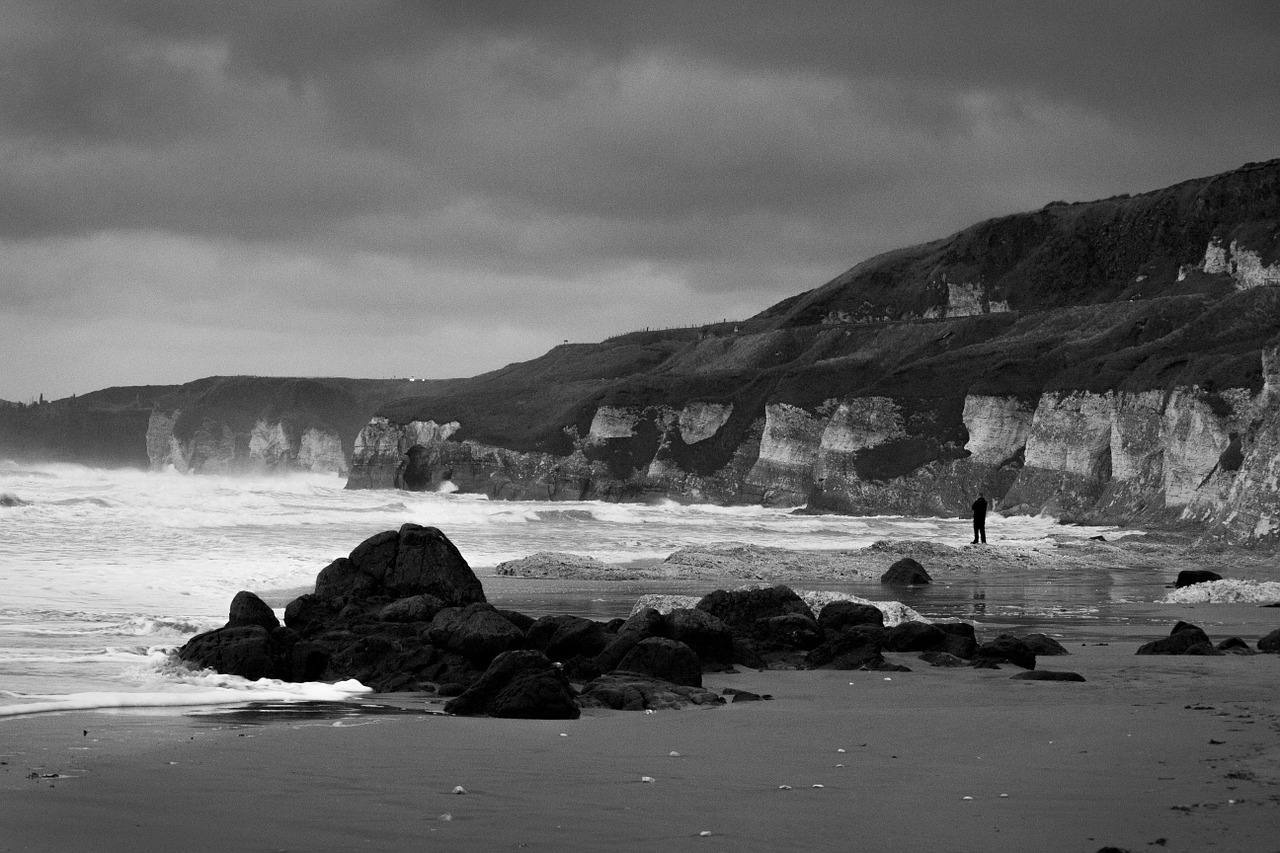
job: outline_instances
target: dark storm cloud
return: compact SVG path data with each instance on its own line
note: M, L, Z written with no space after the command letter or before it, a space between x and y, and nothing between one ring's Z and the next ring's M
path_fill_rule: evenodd
M143 306L173 319L242 328L255 322L217 303L252 292L263 316L391 318L406 305L429 304L434 325L458 329L489 321L533 331L572 316L581 337L599 337L637 324L689 322L762 309L877 252L946 234L980 219L1063 200L1139 191L1273 157L1280 132L1280 15L1271 3L1069 2L578 2L221 2L48 0L0 7L0 307L49 317L79 311L86 317Z

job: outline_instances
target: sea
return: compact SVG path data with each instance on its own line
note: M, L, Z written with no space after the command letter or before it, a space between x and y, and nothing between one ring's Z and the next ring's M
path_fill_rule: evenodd
M344 479L326 474L250 478L0 462L0 717L59 710L220 706L262 701L345 700L368 692L359 682L293 684L192 671L175 660L173 652L194 634L224 625L231 598L241 589L258 593L281 614L288 600L312 589L317 572L371 535L411 522L440 528L453 541L484 584L490 602L534 615L571 613L601 620L628 615L638 596L649 593L702 594L720 586L741 586L742 580L584 581L519 579L495 575L498 563L546 551L592 556L610 565L660 561L680 548L738 543L802 550L833 551L866 547L880 540L915 540L962 546L972 534L968 519L818 515L777 508L699 505L492 501L471 494L344 490ZM1052 633L1086 628L1089 638L1102 641L1131 627L1133 616L1119 604L1155 600L1168 580L1154 568L1101 571L1071 578L980 572L896 595L927 618L964 618L984 627L1022 626ZM992 547L1051 548L1064 539L1113 536L1116 529L1063 525L1048 517L995 517L988 521ZM876 582L796 584L797 588L842 590L874 601L895 597Z

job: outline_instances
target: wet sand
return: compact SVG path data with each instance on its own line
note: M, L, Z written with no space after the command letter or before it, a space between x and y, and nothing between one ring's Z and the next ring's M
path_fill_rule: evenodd
M1086 683L1010 681L1017 670L934 669L909 654L888 656L914 672L754 672L707 675L707 686L740 688L773 695L772 701L653 713L593 712L572 723L451 718L423 712L439 706L427 697L372 697L407 709L404 715L308 715L71 713L0 719L0 838L0 851L344 851L348 850L715 851L1095 851L1109 844L1135 851L1272 851L1280 818L1280 657L1136 657L1137 641L1068 645L1072 656L1040 659L1040 668L1080 672ZM1269 610L1230 610L1256 624L1274 621Z

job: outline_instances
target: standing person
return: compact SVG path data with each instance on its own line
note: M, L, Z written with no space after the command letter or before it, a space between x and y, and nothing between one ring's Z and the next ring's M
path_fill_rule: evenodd
M985 520L987 508L987 501L980 492L976 501L972 504L973 516L974 538L971 544L986 543L985 526Z

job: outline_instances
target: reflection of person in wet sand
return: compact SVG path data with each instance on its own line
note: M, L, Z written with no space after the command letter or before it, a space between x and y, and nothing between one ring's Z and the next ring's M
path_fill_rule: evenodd
M985 526L985 520L987 508L987 501L980 492L976 501L972 504L973 516L974 538L972 544L986 543Z

